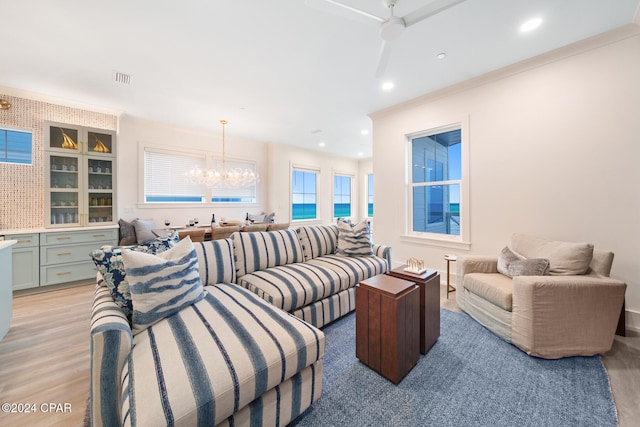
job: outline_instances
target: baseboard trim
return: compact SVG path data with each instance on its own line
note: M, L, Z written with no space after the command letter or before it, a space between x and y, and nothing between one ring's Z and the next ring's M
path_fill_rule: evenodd
M633 331L635 336L640 336L640 312L632 310L626 309L626 327L627 331Z

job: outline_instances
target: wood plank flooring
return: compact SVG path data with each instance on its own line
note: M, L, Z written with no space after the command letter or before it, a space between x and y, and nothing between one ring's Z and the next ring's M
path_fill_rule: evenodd
M13 301L13 314L10 332L0 343L0 403L35 404L37 413L7 413L0 410L0 426L82 426L89 390L89 323L95 285L91 284L71 288L15 297ZM51 410L50 403L61 404Z
M23 403L36 404L37 413L7 413L0 411L0 426L82 426L89 390L89 323L95 285L91 284L71 288L15 297L13 303L13 314L11 328L8 334L0 343L0 403ZM637 403L640 392L640 336L616 337L613 349L602 357L608 371L621 427L636 426L640 416L640 408ZM441 287L441 306L458 312L454 292L446 300L446 285ZM64 404L70 405L70 412L43 412L41 404L48 404L43 408L49 410L49 403L62 404L60 409L64 410Z

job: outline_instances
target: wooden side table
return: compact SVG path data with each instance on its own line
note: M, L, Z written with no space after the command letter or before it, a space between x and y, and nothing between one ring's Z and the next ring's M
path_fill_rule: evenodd
M397 385L417 362L419 357L419 288L415 283L387 275L382 274L360 282L356 287L356 357L363 363Z
M426 354L435 343L440 335L440 275L437 270L428 269L425 273L418 275L403 271L408 266L404 265L391 270L386 274L406 280L414 282L419 286L420 290L420 354Z
M454 262L458 259L456 255L445 255L444 258L446 260L447 264L447 300L450 292L455 292L457 288L450 284L450 262Z

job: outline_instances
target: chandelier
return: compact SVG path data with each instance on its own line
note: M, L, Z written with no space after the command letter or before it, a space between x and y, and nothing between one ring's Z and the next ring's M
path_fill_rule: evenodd
M252 186L259 182L259 176L254 170L246 168L236 167L228 167L225 158L225 126L228 122L225 120L220 120L222 127L222 155L221 168L203 169L197 166L186 172L185 175L190 183L204 185L211 188L239 188Z

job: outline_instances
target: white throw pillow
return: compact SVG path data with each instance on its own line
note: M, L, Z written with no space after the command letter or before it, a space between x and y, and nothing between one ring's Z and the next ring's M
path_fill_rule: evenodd
M126 250L122 250L122 259L130 287L133 311L132 318L132 331L135 335L161 320L174 314L205 297L199 273L197 255L189 236L187 236L171 249L156 255Z

